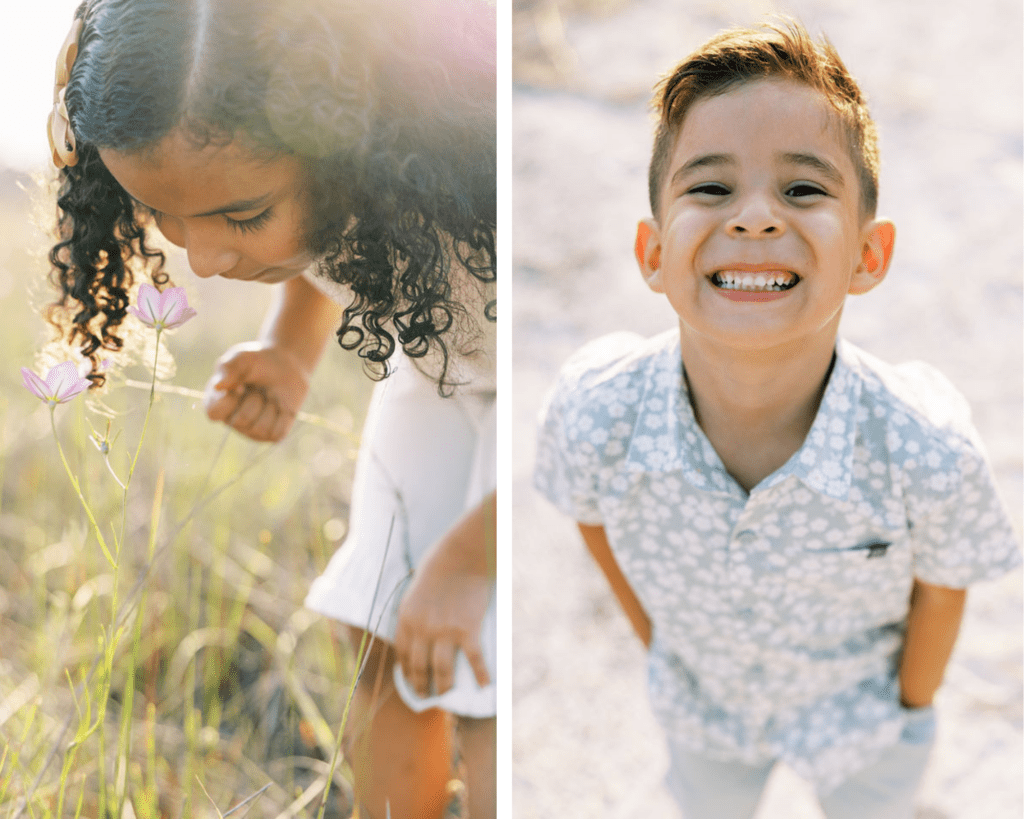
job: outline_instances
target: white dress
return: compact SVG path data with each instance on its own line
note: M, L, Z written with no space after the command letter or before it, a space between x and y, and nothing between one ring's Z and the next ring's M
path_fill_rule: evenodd
M442 398L430 373L431 361L413 360L398 351L394 356L394 372L375 387L362 434L352 498L348 536L309 591L304 605L335 620L371 631L384 640L393 643L397 624L397 607L415 569L425 552L444 535L465 512L479 504L496 487L495 324L482 319L482 308L494 287L474 287L469 310L481 316L476 330L458 346L462 355L453 356L451 367L460 385L452 397ZM480 688L463 653L457 655L454 687L443 695L420 699L408 684L396 663L395 686L406 705L418 712L434 706L465 717L489 717L495 715L496 624L493 592L479 638L492 684ZM346 304L350 296L338 285L309 275L314 284L337 301Z

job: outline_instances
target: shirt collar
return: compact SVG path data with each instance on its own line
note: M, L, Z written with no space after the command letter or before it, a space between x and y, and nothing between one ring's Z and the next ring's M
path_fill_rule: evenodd
M632 471L679 472L694 488L706 491L733 493L738 487L722 464L720 458L695 420L683 372L680 344L677 335L673 343L663 346L650 360L645 389L638 406L636 423L626 456L626 467ZM836 348L836 358L818 412L802 446L783 467L764 480L756 489L770 488L790 477L795 477L815 491L837 499L846 499L852 484L852 468L857 429L857 411L862 383L856 361L846 343L839 339Z

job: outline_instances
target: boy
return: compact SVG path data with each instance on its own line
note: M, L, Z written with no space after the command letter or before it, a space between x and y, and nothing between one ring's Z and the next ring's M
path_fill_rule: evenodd
M688 819L750 817L773 765L782 759L814 785L829 819L908 819L935 729L931 704L956 638L968 583L999 576L1021 562L1014 536L996 494L964 400L935 370L920 364L890 367L836 338L845 295L868 292L884 278L894 250L894 226L876 217L878 161L875 131L859 89L830 44L815 44L794 24L720 34L682 63L658 88L659 123L648 180L653 217L640 222L635 251L650 289L666 296L680 318L678 330L647 340L623 333L587 345L567 363L545 413L534 480L541 492L579 522L582 536L649 652L650 695L672 751L669 784Z

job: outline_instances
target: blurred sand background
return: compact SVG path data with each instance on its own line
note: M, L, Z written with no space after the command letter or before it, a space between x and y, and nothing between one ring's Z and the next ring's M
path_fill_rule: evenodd
M880 129L882 158L880 214L895 219L898 231L895 260L884 286L848 303L842 331L849 340L892 362L920 357L936 365L968 396L1018 533L1021 526L1022 449L1021 4L1018 0L889 4L878 0L810 0L781 3L729 0L517 0L514 7L513 173L514 177L514 373L513 788L515 819L672 817L676 811L661 783L668 757L646 701L643 653L569 522L538 497L530 486L534 416L564 357L584 342L616 328L653 334L675 323L668 305L645 289L631 258L635 223L646 214L646 171L651 134L647 100L654 80L711 34L732 23L754 23L769 11L784 11L830 37L865 90ZM935 753L923 789L919 819L1019 819L1024 813L1022 760L1021 573L974 589L955 655L938 699L941 724ZM815 819L821 815L803 784L784 768L775 774L758 814L758 819Z

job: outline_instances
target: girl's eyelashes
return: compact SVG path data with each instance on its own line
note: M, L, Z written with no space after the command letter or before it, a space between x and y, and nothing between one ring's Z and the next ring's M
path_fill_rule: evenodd
M270 220L273 214L273 207L269 207L256 216L244 220L234 219L226 215L224 217L231 229L244 234L258 231ZM150 215L159 227L164 219L164 213L141 203L136 202L137 206Z
M273 207L269 207L261 213L251 218L243 220L237 220L225 215L225 218L231 228L242 233L249 233L257 231L271 219Z

